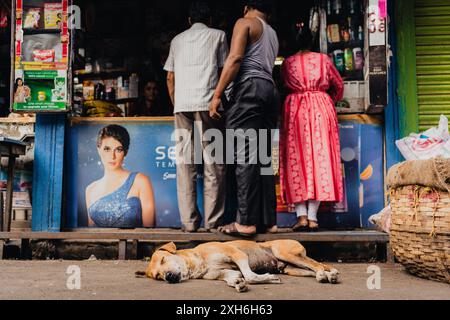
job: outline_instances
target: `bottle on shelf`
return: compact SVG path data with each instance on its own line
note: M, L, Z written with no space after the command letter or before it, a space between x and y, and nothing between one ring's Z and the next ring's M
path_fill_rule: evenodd
M92 62L90 57L86 57L85 69L85 73L92 73L93 71L93 67Z
M341 14L342 6L342 0L334 0L333 10L335 15L337 15Z
M341 74L343 74L345 70L344 52L341 50L335 50L333 53L334 62L337 69Z
M327 11L327 15L330 16L332 15L332 0L327 0L326 5Z
M361 26L359 26L358 31L358 39L359 41L363 41L364 39L364 34L363 27Z
M352 22L352 18L350 17L348 17L348 26L350 41L354 41L355 39L355 34Z
M95 85L94 98L96 100L104 100L105 96L105 86L101 83L100 82Z
M353 52L352 49L348 48L347 47L344 51L345 70L347 72L353 72L354 70Z
M116 90L112 87L108 87L106 90L106 101L112 101L116 100Z
M129 85L129 97L132 98L138 98L139 96L139 78L137 74L135 73L134 73L130 76Z
M350 40L350 34L348 29L343 25L341 25L341 37L342 41L347 42L351 41Z
M349 3L349 10L350 14L355 14L356 10L355 9L355 0L350 0Z
M358 47L353 49L354 68L354 70L358 71L363 70L364 64L364 57L362 49Z

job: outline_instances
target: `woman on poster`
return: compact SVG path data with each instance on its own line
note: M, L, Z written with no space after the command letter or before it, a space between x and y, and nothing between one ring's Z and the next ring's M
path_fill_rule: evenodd
M130 144L130 137L128 131L123 127L116 125L111 125L102 129L99 133L97 140L97 146L99 155L104 168L104 174L103 178L91 184L86 191L86 204L88 209L89 221L89 227L110 228L150 228L155 226L155 203L152 183L149 178L142 174L128 171L124 169L124 162L129 150Z
M282 194L286 203L296 206L298 220L297 224L293 227L295 231L317 231L319 227L317 216L318 210L321 202L340 202L343 198L343 180L341 163L338 121L335 103L343 98L343 80L329 57L323 54L312 52L313 40L311 32L304 24L296 25L296 40L300 51L286 60L283 65L282 74L284 84L290 93L285 102L280 144L280 174Z
M24 85L24 83L23 79L19 78L15 80L14 91L14 102L17 103L26 103L29 98L30 100L31 96L31 91L29 87Z

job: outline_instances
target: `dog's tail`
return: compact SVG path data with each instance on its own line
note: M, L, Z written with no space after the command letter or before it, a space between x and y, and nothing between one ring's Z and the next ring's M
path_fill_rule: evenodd
M135 277L138 278L147 278L147 273L144 271L138 271L135 273Z

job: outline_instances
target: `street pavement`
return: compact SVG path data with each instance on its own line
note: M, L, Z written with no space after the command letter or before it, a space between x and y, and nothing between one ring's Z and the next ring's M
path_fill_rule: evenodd
M421 279L408 275L400 265L384 264L371 265L367 264L333 264L341 271L341 283L337 285L317 283L314 278L295 278L282 276L283 284L251 286L249 292L239 294L224 283L216 281L195 280L176 285L172 285L147 279L135 278L134 273L139 270L145 270L147 263L143 261L132 261L126 262L107 261L0 261L0 300L18 299L84 300L261 300L397 300L431 300L438 299L450 300L450 285Z

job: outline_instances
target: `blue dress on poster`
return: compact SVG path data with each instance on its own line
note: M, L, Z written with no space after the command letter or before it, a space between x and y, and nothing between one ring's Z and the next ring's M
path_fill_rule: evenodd
M129 193L133 185L138 173L132 173L126 181L123 186L113 193L95 202L88 210L89 216L98 228L125 228L130 229L143 227L142 214L142 205L140 199L136 197L128 198Z

